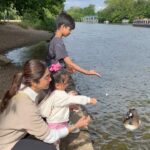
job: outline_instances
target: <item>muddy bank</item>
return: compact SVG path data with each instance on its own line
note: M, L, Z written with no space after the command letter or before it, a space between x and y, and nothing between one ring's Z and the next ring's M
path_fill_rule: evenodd
M30 29L24 29L20 27L13 24L7 24L5 25L0 25L0 54L1 54L8 50L21 47L32 45L41 42L39 41L44 41L49 40L51 33L50 33L47 31L38 30ZM20 70L20 68L15 66L11 64L8 65L4 66L1 65L0 68L0 99L1 99L6 91L9 87L11 83L14 73Z
M42 41L49 40L51 33L50 33L47 31L30 29L24 29L19 26L17 26L13 24L7 24L3 25L0 25L0 53L5 52L3 51L7 50L20 47L31 45L40 42L38 41Z

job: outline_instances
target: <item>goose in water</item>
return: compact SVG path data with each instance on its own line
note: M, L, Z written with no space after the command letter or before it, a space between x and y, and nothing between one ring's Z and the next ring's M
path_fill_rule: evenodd
M140 124L141 126L141 120L140 122L139 116L136 110L137 109L132 108L134 109L129 109L129 110L123 119L123 123L126 129L130 129L128 130L132 131L136 129L139 128Z

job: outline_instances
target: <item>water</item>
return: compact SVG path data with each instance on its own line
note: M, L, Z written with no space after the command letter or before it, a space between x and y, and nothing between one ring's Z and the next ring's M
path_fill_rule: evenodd
M45 55L47 54L48 48L48 43L44 42L40 42L40 43L30 46L26 47L18 48L10 51L5 54L6 57L11 60L11 62L17 66L22 66L27 60L32 59L40 59L45 60Z
M85 68L90 69L96 69L97 71L102 73L102 79L94 76L87 76L77 73L74 76L77 87L83 95L85 95L97 98L98 102L96 106L86 106L93 119L90 128L91 135L95 150L150 150L150 86L150 40L150 28L133 27L129 25L112 25L90 24L77 23L75 31L68 37L64 40L69 53L69 54L76 63ZM127 131L122 124L122 116L132 107L136 108L140 116L142 123L141 127L137 130L133 132ZM21 52L19 49L6 54L13 62L17 64L27 59L35 57L34 54L39 54L40 59L43 51L41 52L32 51L32 56L28 50ZM20 57L22 58L18 61L16 60ZM19 56L16 54L20 53Z
M82 94L98 98L98 102L96 106L88 106L87 108L93 119L90 129L92 134L92 139L96 150L150 150L150 102L150 28L133 27L129 25L125 26L121 25L112 25L90 24L85 24L79 23L73 34L66 39L65 42L70 54L74 61L84 68L95 69L102 74L102 78L100 78L78 74L75 75L75 81L78 88ZM122 123L122 116L132 107L136 108L141 118L142 124L141 128L133 132L130 132L125 129Z

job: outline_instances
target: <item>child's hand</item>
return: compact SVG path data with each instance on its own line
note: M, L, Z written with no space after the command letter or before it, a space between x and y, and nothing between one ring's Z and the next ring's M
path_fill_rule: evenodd
M101 77L101 74L96 72L95 70L89 70L88 73L90 75L95 75L99 77Z
M97 101L96 98L91 98L90 100L90 104L96 105Z
M90 116L84 116L80 118L75 125L75 128L79 128L87 126L91 120Z

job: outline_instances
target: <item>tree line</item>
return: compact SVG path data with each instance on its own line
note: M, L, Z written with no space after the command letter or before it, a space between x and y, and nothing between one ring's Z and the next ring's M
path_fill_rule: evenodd
M150 18L150 0L105 0L105 8L96 12L95 11L95 6L93 5L89 5L89 6L84 8L76 7L71 7L67 12L74 17L76 21L81 21L81 18L87 15L97 15L98 17L99 22L103 22L107 20L112 23L121 23L123 19L128 19L131 23L134 19L139 18Z
M96 15L95 10L95 5L91 5L91 3L89 6L84 8L76 7L71 7L71 8L67 10L67 13L71 15L76 21L81 21L81 18L85 16L92 15Z
M150 0L105 0L106 8L103 10L98 12L99 20L101 22L105 21L103 20L108 20L113 23L119 23L124 19L129 19L130 22L137 18L150 18Z
M24 21L23 22L24 24L28 24L29 25L34 26L37 28L42 28L49 29L53 30L54 26L54 22L55 18L63 9L65 0L58 0L60 1L54 0L24 0L26 1L20 0L0 0L0 19L14 19L19 18ZM49 27L50 26L52 27Z
M26 1L20 0L0 0L0 19L19 19L23 20L21 24L23 25L21 26L31 26L37 28L49 30L55 31L55 19L58 14L63 10L64 10L64 4L65 0L24 0ZM92 15L97 15L98 17L99 22L103 22L107 20L112 23L121 23L123 19L129 19L130 22L137 18L150 18L150 0L105 0L105 8L96 12L95 9L95 5L91 5L91 4L88 6L83 8L79 7L72 7L66 11L77 21L81 21L81 18L85 16Z

